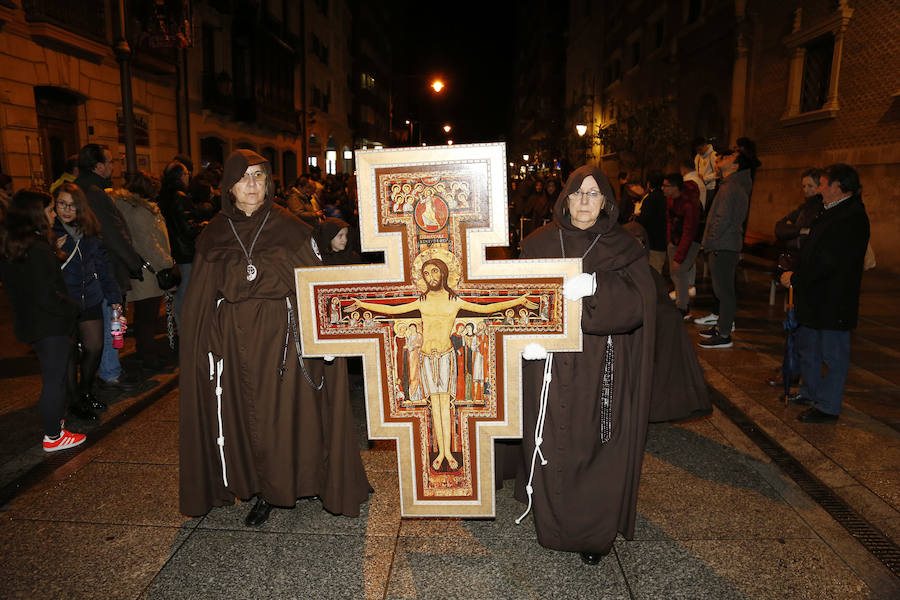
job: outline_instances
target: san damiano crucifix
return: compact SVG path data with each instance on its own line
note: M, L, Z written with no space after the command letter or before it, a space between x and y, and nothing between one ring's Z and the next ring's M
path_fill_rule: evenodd
M383 250L385 264L338 267L296 269L304 355L363 355L368 427L370 439L396 439L402 515L407 516L494 516L493 439L521 437L520 352L528 342L538 341L550 351L580 351L580 303L566 301L561 293L564 280L581 273L580 260L486 261L484 248L508 244L505 152L502 143L432 148L398 149L357 153L361 237L364 250Z

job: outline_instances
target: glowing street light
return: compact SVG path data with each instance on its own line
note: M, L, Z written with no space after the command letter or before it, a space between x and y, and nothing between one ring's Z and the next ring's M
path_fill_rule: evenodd
M450 138L447 142L448 145L453 145L454 141L451 139Z
M445 86L445 85L439 78L431 83L431 87L436 93L440 93Z
M451 129L452 131L452 126L449 124L445 124L443 127L443 131L446 133L450 133Z
M523 154L522 157L525 162L528 162L530 157L528 154Z
M587 130L587 125L583 124L576 124L575 128L577 133L580 137L584 136Z

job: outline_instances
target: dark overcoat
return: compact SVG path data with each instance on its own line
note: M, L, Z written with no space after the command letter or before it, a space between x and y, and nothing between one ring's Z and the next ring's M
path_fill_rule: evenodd
M850 330L856 328L864 259L870 234L870 224L861 197L857 194L822 212L810 227L810 232L800 251L799 260L791 279L795 294L796 317L800 325L815 329L830 330Z
M249 217L234 208L231 192L224 192L222 212L212 219L199 238L184 307L181 337L180 410L180 510L187 515L203 515L212 507L232 504L235 497L245 499L258 495L275 506L292 507L299 497L319 496L326 510L356 517L370 490L360 455L350 407L346 361L339 360L328 366L322 359L303 359L310 379L317 384L325 377L325 386L318 392L309 384L300 366L293 336L288 339L284 375L279 374L288 328L286 298L296 312L293 268L321 264L312 249L310 228L272 201L271 184L265 203ZM253 152L240 150L227 160L221 188L228 191L251 164L269 165ZM251 254L259 275L253 281L247 280L247 260L229 224L229 217L248 251L256 232L260 232ZM217 364L221 358L223 368L218 382ZM216 390L221 385L221 411Z
M653 363L656 305L655 290L644 248L617 224L618 213L609 183L600 170L587 165L572 173L554 208L554 221L532 233L522 244L521 258L583 257L583 271L597 274L597 292L582 299L583 352L554 354L542 449L548 465L536 465L533 484L533 510L539 544L556 550L603 553L609 551L618 532L630 539L634 532L639 481L647 431ZM530 469L545 361L525 361L523 368L523 453L516 484L516 498L527 501L525 487ZM589 174L595 178L606 200L606 207L592 227L583 231L571 225L566 198ZM604 443L601 439L601 396L608 334L613 339L611 437Z

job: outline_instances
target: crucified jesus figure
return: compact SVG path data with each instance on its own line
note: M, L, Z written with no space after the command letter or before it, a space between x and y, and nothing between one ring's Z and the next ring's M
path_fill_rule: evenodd
M529 308L537 308L537 304L527 299L527 295L505 301L486 304L477 304L460 299L448 284L449 269L446 263L438 258L433 258L422 263L421 274L428 289L416 300L400 305L388 305L366 302L356 299L344 310L348 312L360 309L393 315L416 311L420 313L423 326L423 342L420 352L420 365L419 374L425 393L429 398L438 450L438 455L432 463L435 472L440 469L445 458L451 469L457 469L458 462L451 453L452 428L451 403L456 394L456 357L450 334L458 312L464 310L481 314L489 314L519 305Z

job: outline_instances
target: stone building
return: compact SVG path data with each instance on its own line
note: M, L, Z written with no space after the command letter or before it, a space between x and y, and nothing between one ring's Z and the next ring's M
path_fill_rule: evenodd
M353 94L352 123L355 133L355 148L387 146L392 144L391 103L392 46L388 21L390 17L386 2L382 0L353 0L350 5L353 12L353 51L352 88ZM403 127L403 132L409 131Z
M93 142L108 145L117 157L124 155L124 137L120 126L122 101L119 68L113 49L117 35L112 28L115 15L106 0L85 0L81 2L4 0L0 5L0 169L12 177L16 188L32 185L45 185L61 172L66 158L85 144ZM158 173L178 150L176 113L174 49L168 48L147 48L135 51L132 82L136 128L138 166Z
M344 159L344 153L353 150L350 42L352 18L347 0L202 0L161 5L130 0L126 4L126 37L132 50L130 58L137 165L158 175L178 151L191 155L196 165L222 160L235 148L251 148L270 159L277 177L288 184L309 165L319 166L323 172L351 171L353 161ZM125 155L120 71L114 48L119 37L118 2L107 0L0 0L0 169L13 177L15 187L50 182L60 173L66 157L91 142L108 145L118 159Z
M715 137L718 144L731 145L740 135L755 139L762 166L756 173L746 241L773 240L774 223L800 203L799 176L803 168L844 161L858 168L864 187L864 198L872 225L872 243L879 265L900 272L897 231L900 220L900 79L900 4L886 0L668 0L572 0L569 5L569 28L566 75L567 131L570 156L583 154L601 163L605 172L613 177L620 168L616 155L605 154L591 134L614 121L616 102L642 103L654 98L670 97L685 139L684 148L667 157L667 166L674 167L693 136ZM574 126L588 124L586 138L578 138Z

